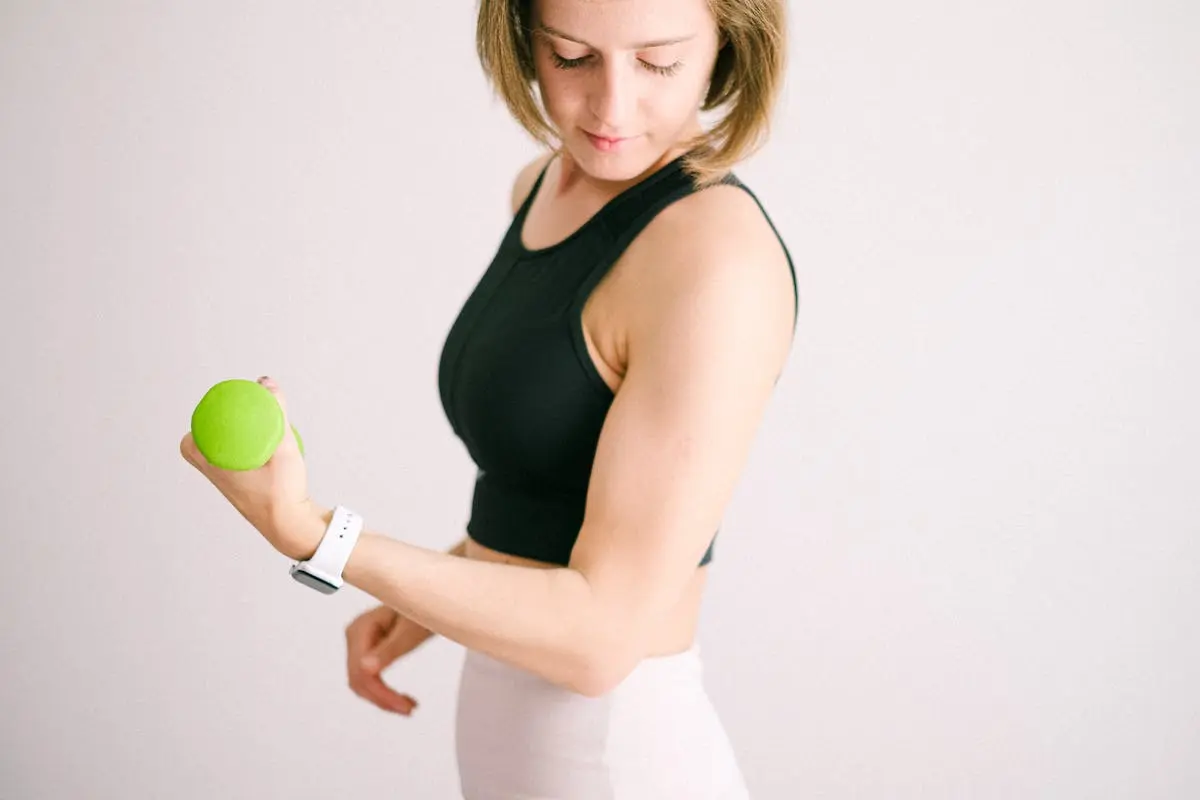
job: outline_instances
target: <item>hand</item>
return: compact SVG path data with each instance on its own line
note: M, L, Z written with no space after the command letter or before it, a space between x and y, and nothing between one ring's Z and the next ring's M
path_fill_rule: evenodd
M261 533L276 549L294 559L308 557L315 550L324 531L320 521L322 509L314 504L308 496L306 467L288 417L286 401L282 392L272 380L264 376L257 381L274 394L283 412L285 434L280 444L266 464L254 470L238 471L221 469L208 462L196 446L190 430L180 442L181 455L214 485L245 519Z
M349 685L355 694L385 710L409 716L417 705L414 698L396 692L383 682L381 674L384 669L399 658L407 654L432 636L431 632L389 607L382 605L358 616L346 629Z

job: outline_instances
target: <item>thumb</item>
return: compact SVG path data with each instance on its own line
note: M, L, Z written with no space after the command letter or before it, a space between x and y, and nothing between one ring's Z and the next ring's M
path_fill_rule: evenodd
M289 440L293 443L286 446L298 448L298 444L293 433L286 398L282 390L274 379L268 376L262 376L258 378L257 382L269 391L274 396L280 407L283 417L283 427L285 434L285 441Z
M281 389L273 378L264 375L258 378L257 382L269 391L275 397L281 408L284 414L286 422L288 416L286 399Z
M379 670L396 660L404 651L407 645L405 633L408 628L398 622L364 657L363 662L364 667L370 670Z

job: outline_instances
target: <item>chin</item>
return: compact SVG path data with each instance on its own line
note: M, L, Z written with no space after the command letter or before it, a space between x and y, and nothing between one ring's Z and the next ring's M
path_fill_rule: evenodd
M573 160L591 177L597 180L618 183L636 180L654 165L661 155L648 147L644 141L636 140L628 142L621 152L600 152L591 143L585 135L581 135L578 141L570 142L569 149Z

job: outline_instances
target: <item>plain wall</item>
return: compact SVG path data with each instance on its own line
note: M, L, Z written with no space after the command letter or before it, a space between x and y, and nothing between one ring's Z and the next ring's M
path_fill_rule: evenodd
M1200 797L1198 414L1200 349L1200 7L1190 2L886 2L790 3L791 65L771 143L738 171L765 203L794 253L803 297L795 348L722 529L701 630L709 686L757 799L1172 798ZM0 797L13 800L80 798L455 798L452 723L460 646L437 639L386 675L422 703L412 719L384 714L347 689L343 627L377 601L354 588L326 598L293 582L279 556L177 452L195 402L217 380L270 374L280 381L306 443L313 497L358 509L375 529L438 550L462 538L475 471L439 407L435 367L445 333L507 226L511 178L537 150L490 95L473 53L474 3L341 2L70 3L0 1L0 499L4 508L0 701Z

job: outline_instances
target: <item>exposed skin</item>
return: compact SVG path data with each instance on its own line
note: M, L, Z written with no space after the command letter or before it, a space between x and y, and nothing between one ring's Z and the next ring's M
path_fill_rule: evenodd
M784 251L754 200L737 187L716 185L671 204L646 226L591 295L582 313L585 339L596 368L615 394L596 452L582 530L566 567L509 556L467 538L443 553L398 541L368 525L343 572L344 581L378 598L383 606L362 615L347 628L349 677L354 692L385 709L410 714L415 701L388 688L379 674L390 663L436 633L587 696L611 691L645 657L682 652L694 641L709 568L698 566L736 486L791 345L795 312L792 281ZM540 0L534 6L534 55L544 106L563 139L561 155L543 155L519 170L510 193L514 212L526 198L541 167L550 165L520 234L527 247L543 248L568 236L618 193L683 152L682 142L700 131L699 109L720 39L706 0ZM300 560L315 552L332 512L294 485L285 493L272 481L259 481L293 500L286 504L238 487L246 477L201 469L280 552ZM274 459L300 458L290 437ZM593 140L588 134L625 138L615 147ZM666 39L684 40L652 48L638 45ZM272 387L286 412L282 390ZM289 461L288 474L304 473Z

